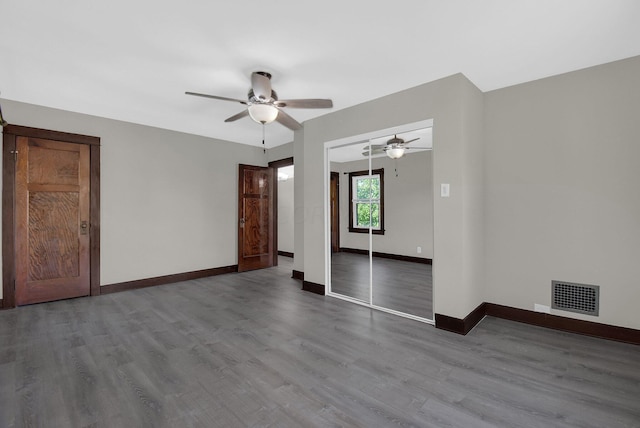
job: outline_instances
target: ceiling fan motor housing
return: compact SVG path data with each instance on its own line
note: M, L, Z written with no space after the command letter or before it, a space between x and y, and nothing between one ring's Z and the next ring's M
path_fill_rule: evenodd
M271 90L271 99L269 100L262 100L255 96L253 89L251 87L248 92L248 99L250 103L263 103L272 101L276 101L278 100L277 93L273 90Z
M401 138L396 137L398 136L394 136L394 137L387 141L387 145L392 145L390 146L401 144L405 143L403 142L405 141Z

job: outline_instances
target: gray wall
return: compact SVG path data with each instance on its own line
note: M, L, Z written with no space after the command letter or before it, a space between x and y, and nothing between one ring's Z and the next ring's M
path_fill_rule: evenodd
M478 302L485 301L531 310L535 303L550 305L551 279L601 285L601 306L598 318L555 310L558 315L633 328L640 328L636 305L640 299L635 260L640 253L640 166L640 131L638 117L640 109L640 56L629 59L482 94L465 78L454 76L309 121L293 143L304 152L305 242L304 277L313 282L324 283L321 212L322 145L327 141L428 118L434 119L434 312L464 318ZM451 198L439 198L439 183L451 183Z
M551 279L600 285L600 317L583 316L565 312L553 312L559 315L640 329L637 305L640 301L638 266L640 246L640 56L629 59L487 93L485 97L486 121L486 192L485 196L486 272L485 300L532 311L534 303L551 305Z
M385 235L373 235L373 251L415 257L433 258L433 195L431 151L408 154L395 162L387 157L372 158L372 169L384 168L385 228ZM369 238L367 234L349 232L349 179L348 172L368 170L368 160L364 159L358 161L333 163L332 170L340 173L340 247L369 250ZM394 171L394 163L398 169L398 178ZM419 245L422 249L422 254L416 253Z
M267 157L260 148L185 134L22 103L2 100L3 111L9 123L101 137L101 285L236 264L237 260L237 173L239 163L266 165Z
M295 178L294 191L294 253L293 270L304 273L304 265L305 227L304 222L306 217L305 210L305 200L304 196L305 192L304 161L304 145L299 142L304 139L304 128L294 132L294 145L293 149L294 155L294 174Z
M280 160L288 158L293 157L293 141L267 150L267 156L269 162ZM273 125L276 126L281 126L279 125Z
M270 161L292 152L295 156L294 269L304 271L306 280L324 284L324 185L323 142L433 118L433 212L434 312L463 318L483 300L530 310L535 303L550 305L550 283L552 279L602 285L600 316L596 318L558 311L560 315L640 329L636 306L640 296L635 265L640 249L640 169L637 164L640 157L640 56L630 59L483 94L459 74L305 122L303 129L295 132L293 145L273 152ZM3 109L11 123L102 137L102 284L227 265L236 263L236 184L238 163L267 164L262 149L4 100ZM451 183L451 198L439 197L439 183Z
M434 188L443 183L451 183L451 198L434 198L434 312L462 318L481 303L484 277L483 266L482 190L483 176L482 148L483 142L482 93L463 76L459 74L304 122L304 129L295 133L294 146L296 153L296 204L299 194L304 198L304 213L296 212L296 224L303 224L304 240L299 244L296 230L296 261L303 263L305 280L320 284L325 284L324 186L324 143L330 141L433 118L433 148ZM305 252L299 255L299 249ZM303 182L297 180L302 176Z

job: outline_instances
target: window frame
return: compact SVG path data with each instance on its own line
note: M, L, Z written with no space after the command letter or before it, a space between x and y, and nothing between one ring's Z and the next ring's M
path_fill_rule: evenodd
M384 168L379 169L350 172L349 175L349 232L354 233L369 233L370 229L373 234L380 235L384 235L385 231L384 224ZM375 175L379 175L380 183L380 198L379 202L380 210L380 225L379 229L373 228L371 226L361 227L354 225L354 207L355 203L353 196L353 192L354 178L365 176L372 176Z

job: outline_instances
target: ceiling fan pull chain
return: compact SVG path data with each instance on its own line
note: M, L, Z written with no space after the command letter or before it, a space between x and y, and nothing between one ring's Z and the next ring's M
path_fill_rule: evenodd
M265 137L265 123L263 123L262 126L262 137L263 153L266 154Z
M397 163L397 159L394 159L394 164L395 176L398 177Z

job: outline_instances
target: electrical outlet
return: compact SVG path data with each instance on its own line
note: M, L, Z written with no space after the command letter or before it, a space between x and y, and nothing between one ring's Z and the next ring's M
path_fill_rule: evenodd
M419 245L417 248L417 253L420 254L422 253L422 249Z

